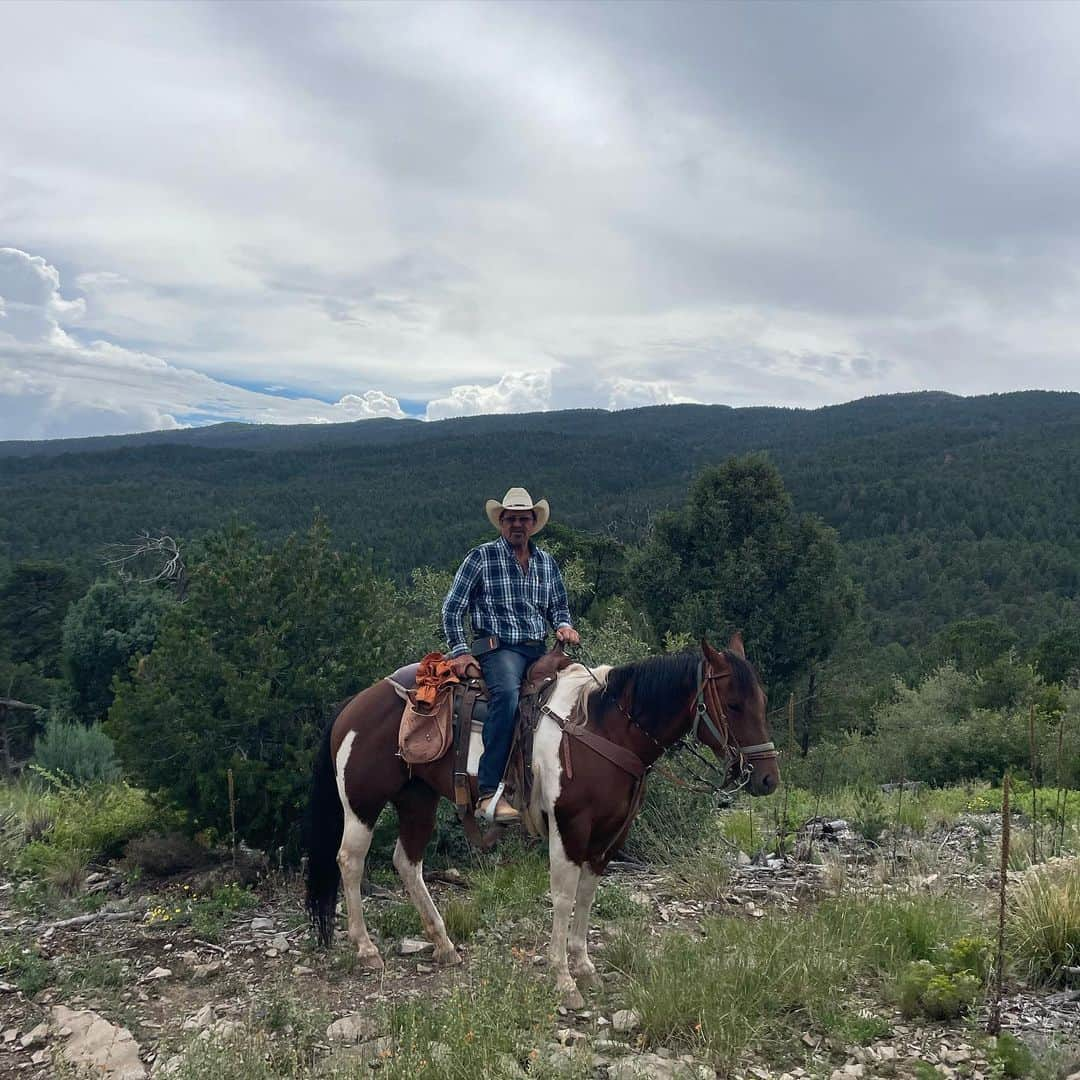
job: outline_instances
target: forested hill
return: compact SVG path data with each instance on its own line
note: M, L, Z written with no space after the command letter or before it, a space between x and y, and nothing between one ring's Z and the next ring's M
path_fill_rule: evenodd
M150 528L189 537L238 515L272 538L308 525L316 507L327 516L339 542L370 547L377 563L399 574L418 564L448 565L485 532L482 502L519 482L551 501L555 518L573 525L636 540L656 510L681 502L695 470L733 454L764 450L778 466L799 510L816 512L838 529L884 632L918 636L920 628L968 615L998 613L1018 626L1043 622L1075 604L1080 588L1080 394L1027 392L974 398L928 393L878 397L816 410L683 405L614 412L588 410L458 419L434 423L383 420L295 427L229 425L131 436L0 445L0 558L55 557L94 560L101 546Z

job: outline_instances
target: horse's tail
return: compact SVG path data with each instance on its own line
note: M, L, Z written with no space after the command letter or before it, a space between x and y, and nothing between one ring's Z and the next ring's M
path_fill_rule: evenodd
M321 945L329 948L333 938L340 873L337 857L344 829L344 809L340 800L330 747L334 721L342 709L338 708L330 720L315 759L306 819L306 908Z

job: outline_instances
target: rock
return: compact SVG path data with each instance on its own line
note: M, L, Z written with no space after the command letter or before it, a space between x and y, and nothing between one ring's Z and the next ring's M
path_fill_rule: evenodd
M297 964L293 966L292 973L295 976L306 976L314 974L314 970L306 966Z
M182 1026L183 1030L188 1031L201 1031L213 1024L215 1018L214 1009L212 1004L206 1004L192 1016L185 1020Z
M543 1054L543 1058L549 1070L557 1076L567 1076L580 1075L583 1069L591 1066L593 1056L591 1050L582 1045L571 1047L549 1044Z
M434 947L433 943L429 941L420 939L406 937L401 941L398 952L402 956L418 955L429 951L433 951Z
M612 1017L612 1028L617 1033L624 1033L631 1032L640 1027L641 1019L639 1014L634 1010L619 1010L614 1013Z
M272 931L274 927L273 919L262 917L252 919L250 926L251 932L268 931Z
M77 1070L83 1069L112 1080L135 1080L146 1076L146 1070L139 1058L139 1047L128 1030L112 1024L91 1010L74 1011L61 1005L51 1009L52 1027L59 1032L70 1032L64 1045L58 1049L56 1056L64 1059Z
M378 1027L375 1020L360 1013L353 1013L339 1019L330 1024L326 1030L326 1039L331 1042L358 1043L375 1038L378 1033Z
M144 976L141 981L147 982L161 980L172 976L172 972L169 968L159 966L154 968Z
M193 967L193 977L197 979L209 978L221 971L224 965L223 961L216 960L203 964L195 964Z
M49 1031L48 1025L44 1022L37 1025L19 1039L20 1045L23 1049L34 1049L44 1045Z
M18 1036L18 1030L15 1028L8 1028L2 1032L2 1039L5 1044L9 1044L15 1041Z
M715 1071L694 1062L663 1057L658 1054L648 1053L640 1053L610 1063L608 1069L608 1080L695 1080L699 1078L711 1080L715 1077Z
M283 954L289 950L289 941L285 934L279 933L271 940L271 946Z
M736 863L740 867L748 867L752 865L751 857L746 853L740 850L738 853Z

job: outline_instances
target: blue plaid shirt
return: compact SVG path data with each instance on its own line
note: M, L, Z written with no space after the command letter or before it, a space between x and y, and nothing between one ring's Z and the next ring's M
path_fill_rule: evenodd
M530 558L528 572L523 571L509 542L503 537L471 549L459 568L442 607L443 629L453 657L468 651L462 616L468 611L474 635L484 631L498 636L503 643L514 644L545 638L548 624L555 628L571 625L565 586L555 559L530 541Z

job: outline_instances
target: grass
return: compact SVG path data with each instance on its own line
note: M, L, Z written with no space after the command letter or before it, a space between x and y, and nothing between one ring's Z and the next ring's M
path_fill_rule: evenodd
M9 940L0 945L0 976L13 982L26 997L31 997L49 985L53 978L52 964L39 953L36 945L14 940Z
M423 930L419 914L410 902L396 902L377 907L371 904L365 905L365 915L370 929L375 930L383 941L400 940L405 937L423 936Z
M559 1069L546 1060L543 1049L558 1018L553 985L504 956L494 947L479 954L447 996L441 1001L420 1000L393 1007L388 1014L388 1030L394 1042L394 1053L384 1061L379 1076L389 1080L471 1080L483 1076L510 1077L527 1064L529 1077L586 1077L590 1072L584 1060L569 1061Z
M1066 858L1029 869L1016 880L1009 901L1007 939L1012 956L1034 982L1055 982L1064 967L1075 965L1080 957L1080 859Z
M702 1054L719 1067L732 1067L742 1053L762 1039L776 1040L780 1031L789 1030L793 1041L807 1025L835 1026L837 994L846 994L856 982L876 982L881 987L913 960L930 959L941 945L972 929L973 915L961 905L941 898L914 895L905 897L846 899L825 902L811 913L752 922L732 919L706 920L703 936L674 934L650 941L642 926L626 928L604 952L604 959L626 979L626 1004L640 1013L647 1042L657 1045L677 1046Z

